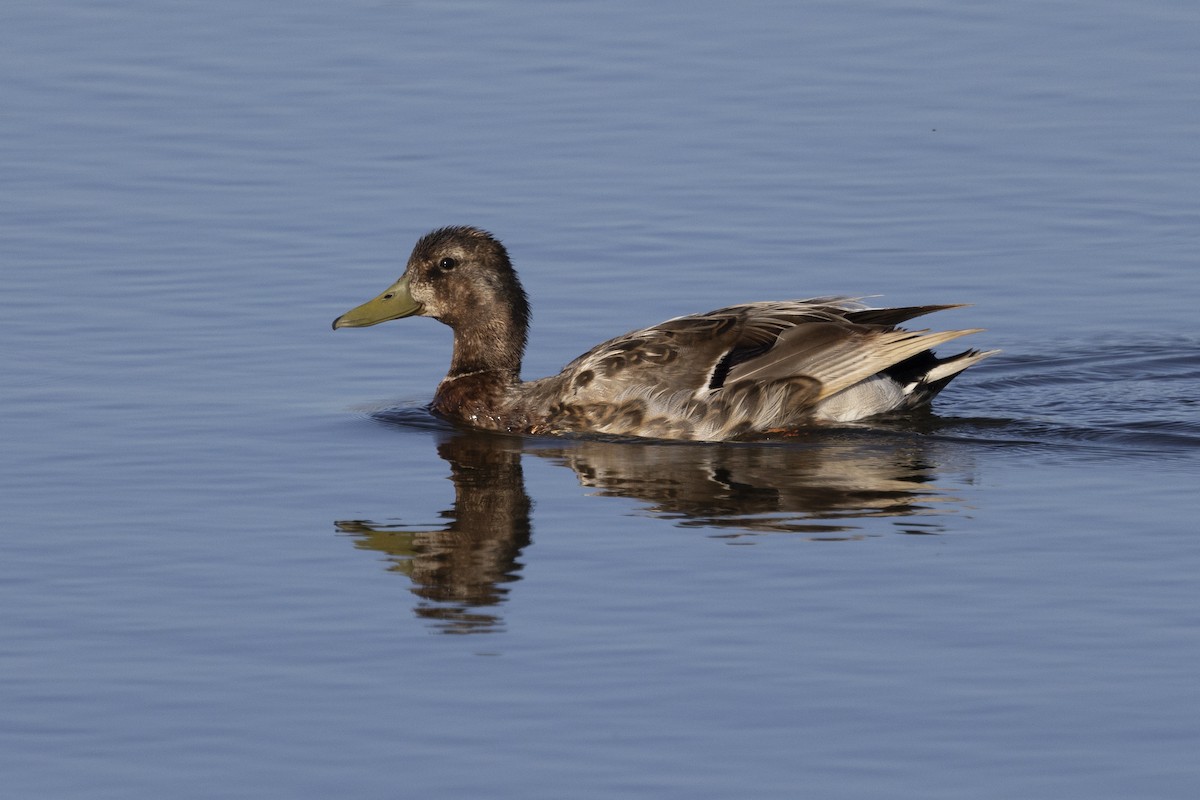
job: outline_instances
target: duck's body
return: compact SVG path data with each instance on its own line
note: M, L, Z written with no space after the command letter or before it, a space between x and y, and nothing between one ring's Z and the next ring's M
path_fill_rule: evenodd
M606 341L570 363L558 375L524 383L519 376L529 317L528 302L502 245L484 230L458 226L432 232L417 243L404 276L381 296L337 318L333 327L358 327L415 314L437 318L454 328L455 338L451 369L438 387L430 409L442 417L484 429L531 433L589 433L717 441L796 429L812 422L849 421L926 404L956 375L994 352L968 351L940 359L930 349L977 329L936 332L900 330L894 326L918 316L958 306L938 305L872 310L849 298L750 303L674 319Z

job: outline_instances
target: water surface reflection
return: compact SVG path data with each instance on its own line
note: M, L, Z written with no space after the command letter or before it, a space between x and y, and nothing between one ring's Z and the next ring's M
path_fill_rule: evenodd
M893 518L894 530L911 533L928 533L942 530L939 522L931 517L946 509L952 500L933 484L935 467L925 443L918 438L841 431L820 432L786 444L747 445L664 443L642 445L589 441L574 442L568 447L532 450L573 470L583 485L597 489L596 495L628 497L644 501L646 513L674 520L681 526L719 529L727 536L773 532L801 533L819 539L846 539L863 537L863 520L879 517Z
M386 553L393 569L411 578L413 592L419 599L415 613L436 622L447 633L487 632L496 628L502 620L489 610L502 602L508 590L506 584L516 580L521 565L517 558L531 538L530 501L523 478L519 440L495 435L456 434L438 444L438 454L450 464L450 478L456 488L454 505L440 514L449 522L433 530L401 524L380 524L362 520L336 521L338 530L356 536L356 546Z
M386 553L394 570L409 576L418 601L415 612L449 633L490 632L503 624L498 609L522 569L521 552L531 543L531 502L520 461L526 453L568 467L597 496L635 498L647 515L672 520L679 526L713 529L717 536L736 538L766 533L794 533L818 540L860 539L888 532L927 534L944 532L945 514L960 511L963 503L936 486L934 477L955 471L954 484L969 479L953 448L911 431L848 430L818 431L784 443L738 444L646 443L588 440L532 439L473 432L450 432L438 445L438 454L449 464L456 500L442 515L448 522L436 528L355 520L336 522L337 529L355 537L357 546Z

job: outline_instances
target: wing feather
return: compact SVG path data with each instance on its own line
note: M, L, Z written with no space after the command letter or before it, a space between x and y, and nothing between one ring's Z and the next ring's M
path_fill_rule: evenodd
M568 364L559 377L573 402L606 401L626 391L683 393L700 396L743 381L765 382L801 377L810 378L821 383L817 402L912 356L978 329L939 332L895 330L887 327L922 315L960 306L956 304L870 309L853 298L829 297L809 300L750 303L677 318L606 341Z

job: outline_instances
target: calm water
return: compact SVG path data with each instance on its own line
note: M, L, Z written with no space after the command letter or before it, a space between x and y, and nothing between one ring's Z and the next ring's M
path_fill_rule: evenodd
M0 478L5 510L0 567L0 767L7 796L26 798L497 797L1193 798L1200 787L1200 538L1197 533L1200 253L1200 11L1193 2L1007 3L809 3L153 2L8 3L0 12L0 231L4 324ZM975 302L937 324L988 327L972 344L1005 349L947 389L934 413L878 425L812 432L786 444L723 446L514 438L453 431L422 411L449 359L449 330L425 319L332 334L329 321L389 283L418 235L443 224L484 225L508 243L536 308L526 377L548 374L601 339L672 316L740 301L830 294L881 295L879 303Z

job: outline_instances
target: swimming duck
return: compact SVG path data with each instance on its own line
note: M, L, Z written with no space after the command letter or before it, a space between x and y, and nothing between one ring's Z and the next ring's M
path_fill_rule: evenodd
M592 433L674 439L721 441L795 430L810 423L850 421L925 405L959 373L998 351L971 350L938 358L930 348L981 330L910 331L894 327L918 316L960 305L935 305L875 309L847 297L748 303L677 318L603 342L571 362L557 375L526 382L519 378L530 316L528 300L504 246L486 230L458 225L435 230L417 241L403 276L380 295L336 318L332 328L363 327L414 315L431 317L453 328L454 342L450 369L437 388L430 410L443 418L483 429L536 434Z

